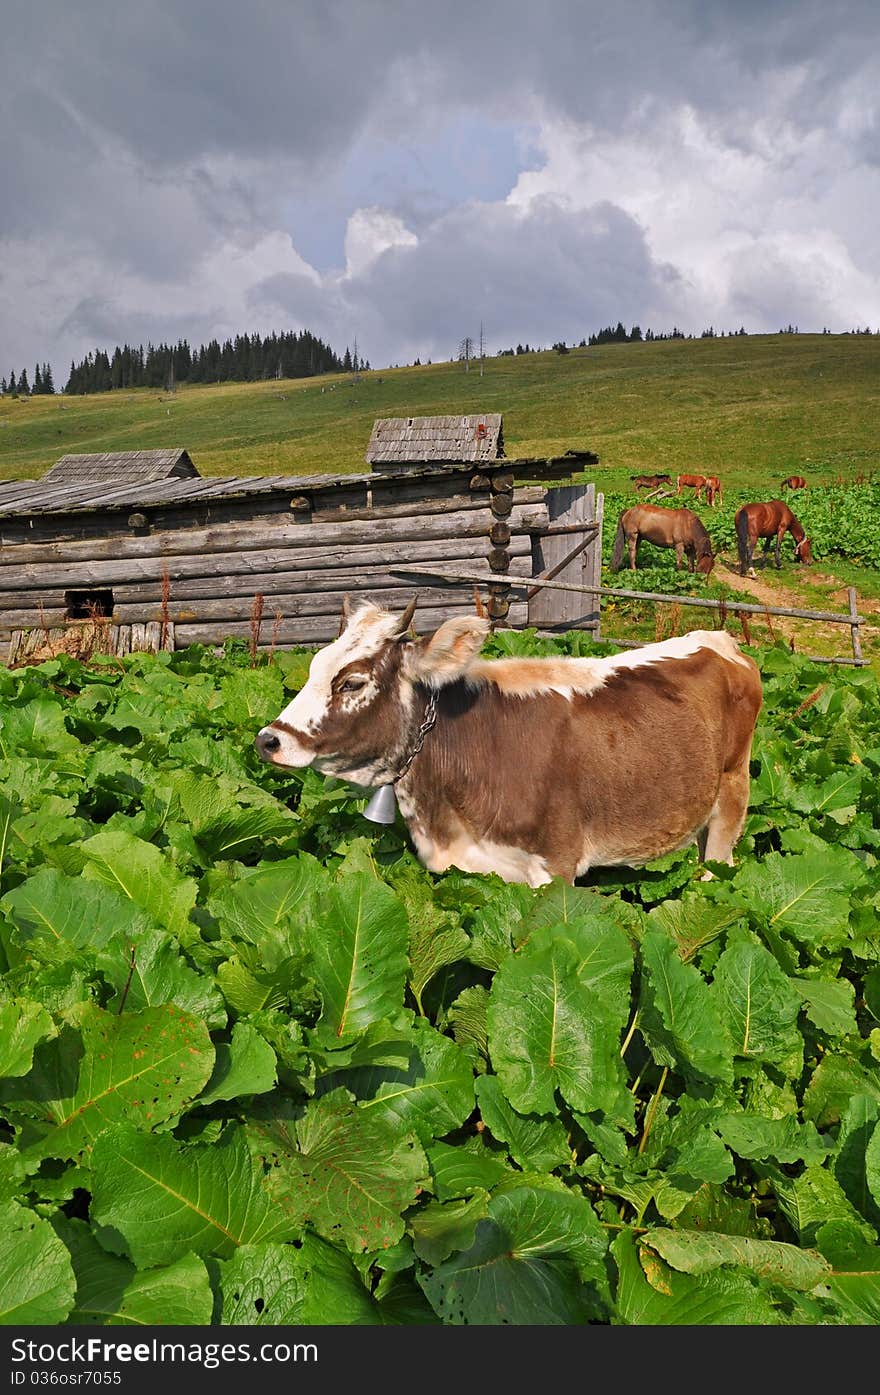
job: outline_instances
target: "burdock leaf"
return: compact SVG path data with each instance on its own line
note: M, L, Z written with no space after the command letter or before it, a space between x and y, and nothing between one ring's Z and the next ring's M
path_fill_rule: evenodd
M404 1233L403 1211L413 1203L429 1179L427 1159L416 1139L380 1118L372 1118L351 1101L346 1091L338 1089L309 1104L296 1126L296 1145L276 1149L268 1179L271 1194L284 1212L311 1225L329 1241L342 1241L353 1252L384 1249L396 1243Z
M474 1076L471 1061L460 1047L425 1023L418 1023L413 1032L414 1048L406 1070L377 1069L357 1073L352 1087L360 1099L359 1109L366 1114L386 1121L399 1131L412 1130L424 1145L459 1127L472 1111L474 1104Z
M643 975L639 1027L657 1063L675 1069L686 1077L731 1082L733 1078L732 1048L707 983L697 968L682 961L675 943L662 929L647 930L642 943Z
M139 1271L126 1259L109 1253L100 1246L89 1227L81 1221L62 1218L55 1220L55 1227L70 1251L76 1277L76 1299L68 1320L70 1324L121 1325L208 1325L212 1319L213 1297L205 1263L193 1254L187 1254L175 1263L164 1267Z
M512 1324L568 1325L585 1323L592 1312L588 1281L599 1277L607 1242L589 1202L573 1193L519 1186L490 1199L487 1219L479 1222L472 1245L418 1279L435 1312L447 1323L483 1325Z
M204 1023L171 1005L120 1016L109 1014L90 1002L83 1002L68 1014L71 1025L63 1028L58 1037L36 1049L33 1068L25 1078L4 1084L2 1096L11 1110L33 1120L29 1132L37 1137L28 1150L35 1157L74 1158L102 1132L115 1123L130 1121L149 1129L178 1114L205 1085L214 1063L214 1050Z
M315 1236L307 1234L299 1247L269 1243L241 1246L231 1259L220 1263L223 1325L270 1326L307 1325L375 1325L381 1320L374 1304L353 1264L347 1257Z
M682 1274L670 1268L648 1246L640 1247L629 1230L623 1230L611 1245L619 1276L617 1288L617 1320L630 1325L686 1326L769 1325L778 1321L769 1299L748 1275L735 1271L716 1271L703 1275Z
M70 1255L48 1221L14 1202L8 1202L0 1206L0 1232L4 1237L0 1249L0 1326L53 1325L63 1322L74 1304L75 1280Z
M803 1041L795 1026L801 1003L801 996L770 953L750 933L735 929L729 934L727 947L719 959L713 975L712 994L718 1012L732 1041L735 1055L748 1060L762 1060L785 1067L793 1058L802 1059Z
M221 1043L216 1048L216 1061L213 1073L206 1088L198 1099L199 1105L250 1095L265 1093L273 1088L277 1079L277 1060L274 1050L255 1028L244 1022L237 1022L233 1028L230 1044Z
M727 1265L749 1270L759 1278L788 1287L809 1291L828 1277L831 1267L818 1252L775 1241L758 1240L747 1237L684 1229L652 1229L640 1238L640 1244L654 1250L674 1269L691 1274L705 1274Z
M218 1142L209 1145L181 1144L169 1134L146 1134L128 1126L105 1131L96 1141L92 1153L93 1194L90 1214L102 1244L109 1249L124 1251L139 1269L174 1263L188 1253L229 1257L239 1245L295 1238L299 1229L271 1203L240 1129L229 1129Z
M557 1114L556 1089L572 1107L585 1113L612 1108L622 1084L619 1048L620 1024L611 1003L579 980L582 953L561 928L537 931L523 948L504 962L493 980L488 1016L490 1055L509 1102L522 1114Z
M182 875L159 848L123 830L105 828L81 844L81 850L88 860L83 871L83 877L102 882L123 894L173 934L179 934L185 929L198 890L195 881Z
M35 1046L55 1034L55 1027L49 1014L39 1003L26 999L13 999L0 1003L0 1077L12 1077L26 1075L32 1067Z
M508 1102L496 1076L486 1075L477 1080L477 1097L482 1119L495 1139L507 1144L510 1154L521 1167L541 1171L551 1171L572 1161L572 1147L560 1117L543 1117L518 1114Z
M314 977L323 1005L316 1035L328 1045L357 1035L374 1021L395 1015L403 1003L406 969L407 921L404 908L391 889L367 873L352 873L330 888L320 920L311 930Z
M847 939L851 890L864 879L863 865L855 855L843 847L827 844L820 853L811 852L789 855L772 852L761 863L747 861L736 875L735 884L746 899L753 917L802 944L813 946L841 947Z

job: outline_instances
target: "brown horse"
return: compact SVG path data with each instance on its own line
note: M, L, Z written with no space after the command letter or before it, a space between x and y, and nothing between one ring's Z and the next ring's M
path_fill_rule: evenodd
M801 489L806 487L807 483L805 477L798 475L791 475L782 482L781 489Z
M698 499L707 482L705 475L691 474L678 474L676 478L677 494L680 494L684 488L692 488L694 492L694 496Z
M628 546L630 568L636 570L636 553L639 540L643 539L657 546L674 547L676 554L676 569L681 567L683 555L687 554L689 571L708 575L714 563L710 537L699 517L691 510L686 508L674 509L639 503L625 510L620 514L611 562L611 571L617 571L622 565L625 547Z
M765 539L763 551L766 556L775 538L775 561L777 569L781 567L781 540L786 531L790 531L795 542L794 559L808 564L813 562L810 542L803 527L787 505L781 500L745 504L737 510L734 521L736 528L741 575L756 575L752 566L752 555L758 538Z
M662 484L667 484L671 486L672 482L671 476L667 474L643 474L639 475L633 475L629 478L634 482L636 489L648 488L649 489L659 488Z
M704 491L706 503L714 508L716 503L723 504L723 494L721 480L716 476L710 476L705 479Z

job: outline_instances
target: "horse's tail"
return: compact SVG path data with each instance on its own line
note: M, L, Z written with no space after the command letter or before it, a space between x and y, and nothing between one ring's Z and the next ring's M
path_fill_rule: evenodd
M611 570L614 572L618 571L623 561L626 537L623 521L623 514L621 514L619 519L610 565Z
M744 508L737 511L735 522L737 537L738 552L741 574L746 575L748 564L748 518Z

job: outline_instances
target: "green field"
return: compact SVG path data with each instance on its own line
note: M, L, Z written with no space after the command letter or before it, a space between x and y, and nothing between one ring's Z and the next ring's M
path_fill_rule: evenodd
M717 473L726 485L778 490L780 478L795 471L817 484L864 478L880 465L876 424L880 410L880 339L866 336L776 335L597 346L560 355L553 351L485 360L482 378L477 364L448 363L368 372L355 381L347 374L313 379L179 388L173 395L149 388L72 398L0 399L0 478L40 477L63 453L180 446L187 449L204 475L361 471L374 417L501 411L508 456L560 455L569 449L592 449L601 459L594 473L606 489L622 488L634 471Z

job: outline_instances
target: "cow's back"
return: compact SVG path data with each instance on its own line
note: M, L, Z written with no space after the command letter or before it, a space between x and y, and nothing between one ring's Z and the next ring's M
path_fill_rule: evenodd
M437 868L442 864L442 849L470 838L475 844L520 849L546 865L548 875L575 876L591 865L643 862L689 842L710 817L723 774L746 763L762 695L756 667L727 636L710 637L716 645L650 664L628 656L618 668L600 663L605 680L591 691L540 691L531 696L515 695L492 681L453 684L438 693L441 721L405 783L404 812L415 816L424 842L435 850ZM728 645L731 658L717 651Z

